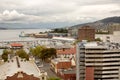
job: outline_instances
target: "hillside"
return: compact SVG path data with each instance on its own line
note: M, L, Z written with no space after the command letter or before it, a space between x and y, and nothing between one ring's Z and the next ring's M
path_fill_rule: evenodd
M96 29L106 29L110 26L115 25L120 25L120 17L110 17L100 20L90 23L80 24L70 27L73 28L79 28L79 27L87 25L90 26L94 27Z

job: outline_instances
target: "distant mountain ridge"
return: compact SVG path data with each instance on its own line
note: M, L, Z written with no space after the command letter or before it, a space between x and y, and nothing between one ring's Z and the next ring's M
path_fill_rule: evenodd
M93 22L89 23L80 24L69 27L72 28L78 28L82 26L87 26L85 25L93 27L96 29L106 29L111 26L114 25L120 25L120 16L118 17L112 17L104 18L104 19Z
M7 28L0 27L0 30L6 30Z

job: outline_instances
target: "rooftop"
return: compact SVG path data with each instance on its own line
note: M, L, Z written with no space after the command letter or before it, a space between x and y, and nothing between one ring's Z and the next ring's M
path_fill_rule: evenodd
M78 46L82 46L86 48L92 48L90 49L94 48L98 48L107 49L111 50L120 49L120 43L116 43L106 42L82 42L78 44L80 45Z
M51 62L56 63L56 64L60 62L70 62L70 59L66 58L56 58L52 60L51 61Z
M18 72L16 73L12 76L8 76L7 79L4 80L41 80L39 78L32 76L34 75L29 75L23 72Z
M23 61L25 60L21 61L23 60L19 58L20 67L17 66L17 62L15 57L11 60L8 61L10 62L5 62L4 64L0 65L0 79L4 79L8 76L12 76L16 73L20 71L24 71L26 74L31 75L32 75L32 74L36 77L40 76L40 73L39 68L38 70L36 66L33 62L27 61Z
M66 70L62 70L60 71L64 74L76 74L76 70L74 69L64 69Z
M22 47L23 45L19 43L14 43L10 44L12 47Z
M68 49L63 49L57 50L57 54L60 55L61 55L64 54L62 55L67 54L76 54L76 48L70 48Z
M75 39L74 38L70 38L62 37L54 37L51 39L59 40L70 41L75 41Z

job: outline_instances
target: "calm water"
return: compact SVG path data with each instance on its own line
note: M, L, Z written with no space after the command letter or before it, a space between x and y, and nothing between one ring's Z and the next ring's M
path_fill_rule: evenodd
M18 29L16 30L0 30L0 41L8 40L6 41L13 40L19 40L24 39L19 37L19 36L22 31L24 31L26 33L37 33L47 31L49 31L49 29Z

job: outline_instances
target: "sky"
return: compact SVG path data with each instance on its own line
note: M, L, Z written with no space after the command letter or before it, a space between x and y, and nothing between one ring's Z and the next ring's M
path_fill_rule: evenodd
M108 17L116 16L120 16L120 0L0 0L0 24L3 24L9 26L9 24L13 26L14 24L16 28L17 26L15 25L19 25L25 27L30 27L30 25L33 27L62 27L67 26L84 23L91 22L102 19Z

